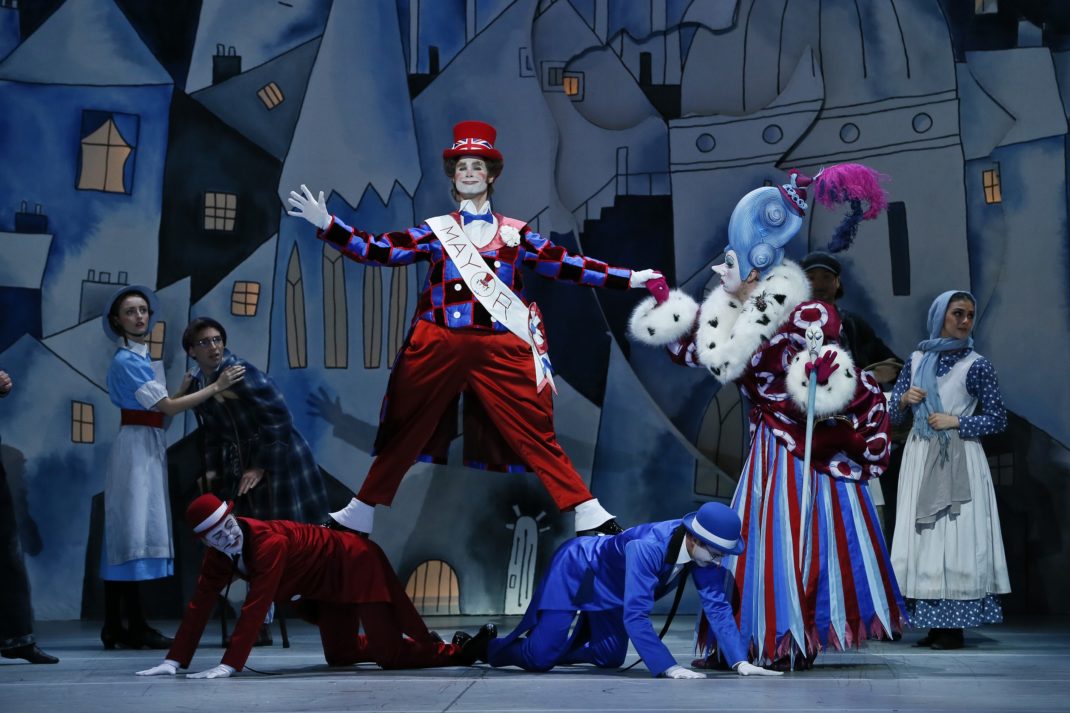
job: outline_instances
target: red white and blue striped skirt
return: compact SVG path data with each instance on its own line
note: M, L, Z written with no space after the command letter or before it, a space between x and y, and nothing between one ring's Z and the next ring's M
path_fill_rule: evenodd
M874 506L865 483L833 477L810 470L808 486L804 485L803 462L774 437L769 427L759 423L732 505L742 520L746 549L740 556L724 559L732 588L734 609L741 633L756 660L769 661L802 654L810 657L827 648L842 650L872 638L889 638L906 624L906 608L895 577ZM709 651L714 642L705 640L701 626L699 644Z

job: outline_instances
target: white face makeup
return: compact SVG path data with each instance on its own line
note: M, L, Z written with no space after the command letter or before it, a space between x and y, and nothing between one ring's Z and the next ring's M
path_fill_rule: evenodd
M734 250L728 250L725 254L725 258L723 262L713 266L713 270L720 278L725 291L731 294L737 294L742 286L742 280L739 273L738 259Z
M488 170L485 161L480 158L463 158L457 161L454 176L454 184L456 192L464 199L472 199L486 195L489 183L494 179L488 179Z
M228 555L237 555L241 553L243 542L243 534L234 516L228 514L222 522L205 534L204 541L210 547Z
M720 565L723 558L723 553L701 542L692 536L688 535L689 546L688 550L692 560L698 567L716 566Z

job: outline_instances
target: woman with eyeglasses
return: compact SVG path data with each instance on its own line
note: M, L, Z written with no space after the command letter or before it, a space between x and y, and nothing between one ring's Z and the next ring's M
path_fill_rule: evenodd
M111 449L105 477L104 500L105 521L100 574L105 584L105 622L100 636L105 649L122 647L167 649L172 641L148 624L141 603L138 582L172 576L174 553L167 482L164 418L191 408L243 378L242 368L228 370L217 382L190 395L170 397L165 386L161 362L152 362L148 340L154 326L157 296L145 286L131 285L120 288L111 298L108 310L101 316L104 333L118 344L106 380L110 399L121 410L120 428ZM184 382L179 394L189 385ZM123 624L124 608L127 624Z
M920 343L899 376L891 397L891 421L898 425L913 416L913 426L904 450L898 490L899 505L894 531L891 561L906 601L912 626L930 629L915 645L941 649L958 649L964 645L964 628L1002 622L1002 610L997 595L1011 591L991 474L979 437L1005 431L1007 421L995 370L989 361L972 349L976 301L968 291L948 291L936 298L928 312L928 338Z

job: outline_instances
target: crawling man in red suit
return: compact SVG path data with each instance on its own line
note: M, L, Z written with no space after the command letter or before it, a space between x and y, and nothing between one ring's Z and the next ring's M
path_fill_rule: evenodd
M232 516L233 502L224 503L211 493L195 498L186 511L187 522L210 549L206 550L195 592L164 662L136 675L173 675L189 665L218 596L236 575L249 581L249 590L229 645L220 664L187 678L226 678L243 669L271 603L297 601L301 613L319 626L325 659L329 665L340 667L370 660L384 668L416 668L458 665L466 660L462 647L437 641L427 629L382 550L375 543L357 535L290 521L266 521ZM357 635L361 623L366 634Z

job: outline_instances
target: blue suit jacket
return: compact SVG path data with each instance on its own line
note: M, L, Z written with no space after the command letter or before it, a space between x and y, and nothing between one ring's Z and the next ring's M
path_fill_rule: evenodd
M588 611L621 610L623 627L651 673L656 676L677 663L655 632L650 617L655 601L674 589L679 580L673 574L682 538L681 519L639 525L612 537L580 537L569 540L558 549L521 623L510 637L515 638L537 624L537 612L545 610ZM689 573L698 590L704 610L725 659L732 665L747 660L747 653L724 590L726 574L721 566L698 567L688 562L679 574L685 576Z

